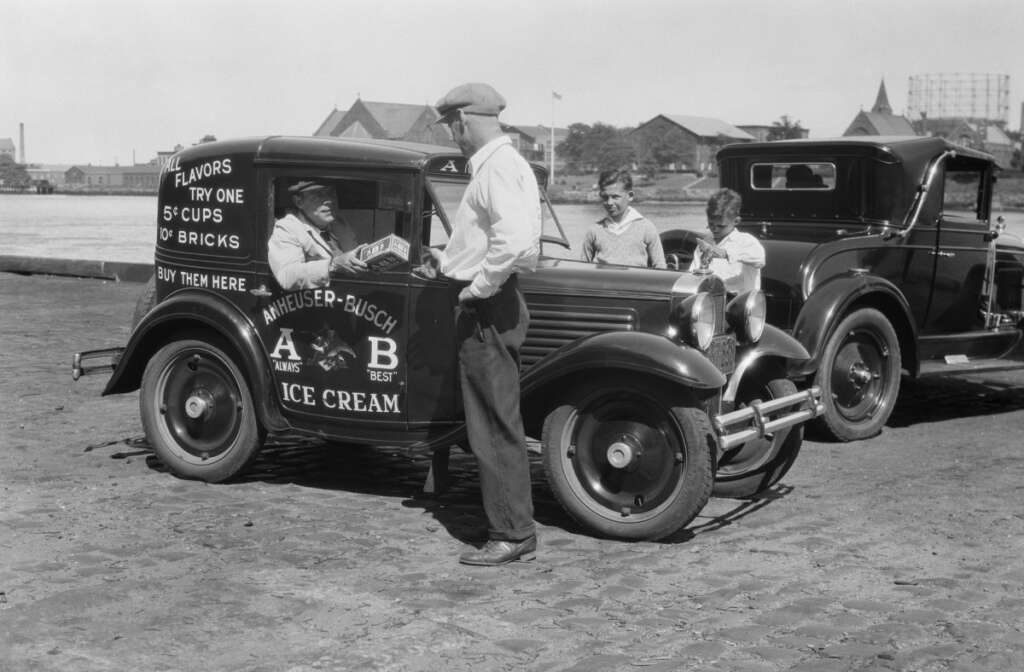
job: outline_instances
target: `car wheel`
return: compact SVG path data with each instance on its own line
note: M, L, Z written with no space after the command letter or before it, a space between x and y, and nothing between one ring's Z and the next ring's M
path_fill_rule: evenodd
M825 408L824 414L816 420L815 426L829 438L840 441L851 441L872 437L880 432L891 414L898 395L902 368L900 346L894 329L886 317L875 309L865 308L854 311L842 320L826 343L815 381L822 391L822 401Z
M131 325L133 331L141 320L156 303L156 281L155 276L151 276L145 285L143 290L138 297L136 303L133 313Z
M726 452L719 461L712 495L719 497L743 498L751 497L775 484L787 473L799 454L803 439L803 424L781 430L769 436L753 440ZM787 378L771 379L765 384L741 385L736 401L736 407L741 408L755 401L767 401L797 393L797 386Z
M266 435L257 421L251 393L240 369L228 354L224 343L188 339L170 342L155 353L145 368L140 393L140 411L146 437L159 459L179 476L213 482L223 482L242 472L257 454Z
M678 405L679 394L665 385L639 386L617 375L579 389L547 416L543 429L543 459L548 482L560 504L577 522L597 535L630 540L652 540L665 537L688 525L710 499L716 445L710 420L702 410Z

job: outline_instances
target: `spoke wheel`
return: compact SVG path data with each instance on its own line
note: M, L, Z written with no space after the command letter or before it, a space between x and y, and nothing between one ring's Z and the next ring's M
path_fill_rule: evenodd
M669 535L687 525L700 511L710 497L714 440L708 416L700 409L672 405L672 387L656 385L649 389L634 386L616 375L576 391L566 404L557 407L546 419L543 434L545 470L557 500L581 524L599 535L625 539L658 539Z
M895 331L885 316L875 309L859 309L844 318L826 344L816 379L823 392L825 411L816 424L830 438L841 441L851 441L870 437L880 432L893 410L899 391L901 368L901 352Z
M160 349L146 367L140 392L140 411L147 438L160 460L178 475L213 482L224 481L240 473L256 455L261 447L264 435L256 420L254 405L244 376L221 344L197 340L181 340L169 343Z
M745 498L753 496L777 483L788 471L798 456L803 441L803 424L776 432L772 435L750 441L725 453L720 460L716 474L713 495L719 497ZM784 378L770 380L763 384L755 380L753 384L742 385L737 396L737 409L747 406L754 401L767 401L796 393L797 389L794 383Z

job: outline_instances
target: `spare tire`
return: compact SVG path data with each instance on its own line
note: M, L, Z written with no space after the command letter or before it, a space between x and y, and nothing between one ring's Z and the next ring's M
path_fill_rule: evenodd
M151 276L137 299L132 317L131 326L133 331L142 319L153 307L156 303L156 285L155 276Z

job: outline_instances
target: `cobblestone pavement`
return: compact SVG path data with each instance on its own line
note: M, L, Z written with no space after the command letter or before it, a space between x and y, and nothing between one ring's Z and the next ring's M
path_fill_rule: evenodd
M123 343L138 284L0 274L0 671L96 671L531 670L721 670L725 672L887 670L1001 672L1024 669L1024 465L1024 373L906 388L889 427L874 440L843 445L808 442L790 474L761 500L713 500L687 531L667 543L623 543L582 535L553 500L536 463L534 485L541 543L537 561L495 569L462 567L455 561L468 531L483 524L472 459L454 455L455 489L436 501L415 496L427 471L427 457L396 449L356 449L274 438L251 473L239 483L215 485L179 480L160 467L142 437L135 394L100 398L105 375L71 382L68 362L72 351Z

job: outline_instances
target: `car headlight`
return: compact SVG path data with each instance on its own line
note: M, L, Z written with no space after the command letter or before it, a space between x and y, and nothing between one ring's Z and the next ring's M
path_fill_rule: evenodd
M764 332L766 313L766 299L762 290L752 290L734 298L726 307L726 318L730 327L740 339L753 343L759 341Z
M711 344L716 331L716 317L715 304L711 295L705 292L700 292L685 299L678 304L674 321L678 328L680 336L689 344L701 350L706 350Z

